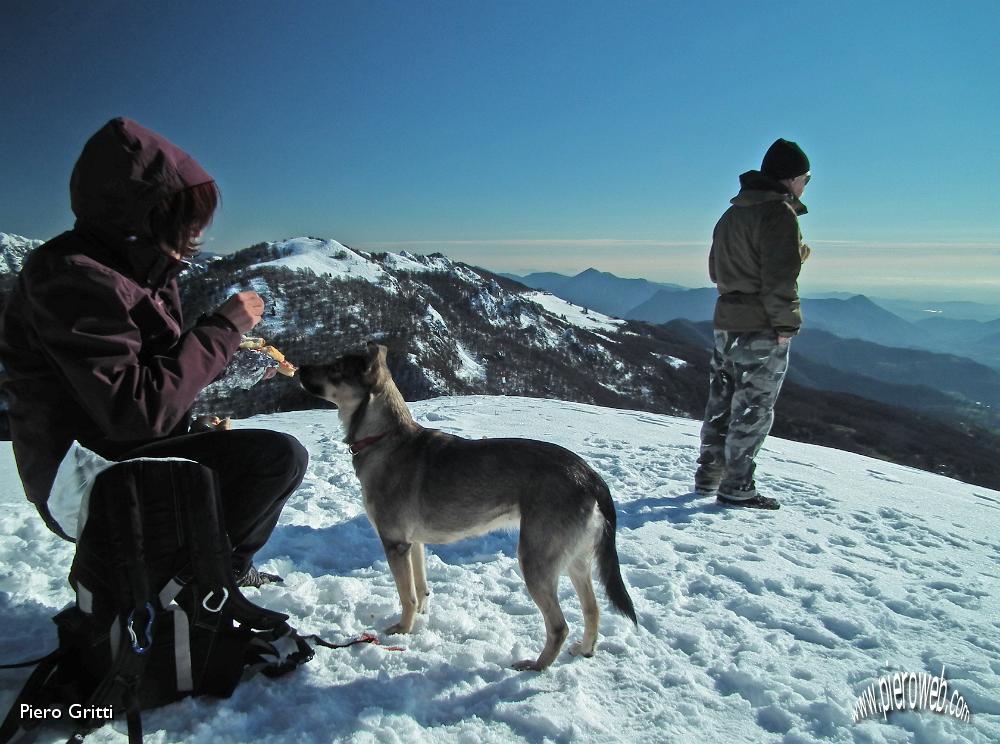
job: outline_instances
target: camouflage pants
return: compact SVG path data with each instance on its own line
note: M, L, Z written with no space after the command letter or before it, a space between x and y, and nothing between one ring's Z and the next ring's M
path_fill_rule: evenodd
M703 471L715 474L722 479L723 488L742 488L752 484L755 467L754 460L772 426L773 411L788 365L790 343L779 344L774 331L731 332L715 330L715 347L711 363L709 397L701 433L701 447L698 461Z

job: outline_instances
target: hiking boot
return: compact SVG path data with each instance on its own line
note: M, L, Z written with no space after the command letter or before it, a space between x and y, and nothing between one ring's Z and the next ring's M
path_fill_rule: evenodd
M722 478L721 473L716 472L709 470L702 466L696 471L694 479L694 492L699 495L706 496L714 495L719 488Z
M266 584L279 583L283 583L283 578L275 574L260 571L252 564L244 574L236 579L236 583L238 587L249 587L258 588Z
M761 495L757 492L754 482L748 486L741 488L724 487L719 490L717 497L717 502L724 505L772 510L776 510L780 508L779 502L773 498Z

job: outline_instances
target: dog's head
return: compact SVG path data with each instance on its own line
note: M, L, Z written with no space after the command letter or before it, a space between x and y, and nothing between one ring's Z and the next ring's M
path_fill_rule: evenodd
M300 367L297 375L302 388L311 394L329 401L341 408L356 406L374 390L385 384L385 379L391 379L386 364L387 347L369 341L366 352L345 354L328 365L307 365Z

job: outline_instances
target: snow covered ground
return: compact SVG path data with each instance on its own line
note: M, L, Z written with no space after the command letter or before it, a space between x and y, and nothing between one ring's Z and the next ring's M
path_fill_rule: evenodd
M525 592L517 566L514 535L506 532L428 550L431 605L412 635L382 638L405 649L403 653L372 645L317 652L315 660L284 680L252 679L227 700L187 700L143 715L149 742L530 742L1000 742L1000 602L998 589L1000 493L852 454L770 438L759 460L758 487L782 501L780 512L726 510L690 492L698 425L690 420L555 401L473 396L427 400L411 406L422 424L469 436L529 436L557 442L582 454L608 480L619 511L618 544L624 575L639 614L639 628L607 609L602 616L599 650L593 659L573 658L565 650L545 674L514 672L509 663L536 654L543 634L541 617ZM246 592L264 605L289 613L299 629L339 641L388 626L399 617L395 591L380 545L367 521L334 410L263 415L236 425L269 427L298 435L312 455L311 469L258 562L286 576L286 584ZM13 661L54 646L52 614L72 599L65 582L72 552L45 530L21 495L8 444L0 450L0 602L4 619L0 658ZM881 676L896 672L939 673L943 664L948 685L962 694L973 712L969 723L928 712L894 713L855 724L851 716L857 697ZM579 605L567 579L560 590L573 642L583 631ZM0 705L8 706L28 671L0 671ZM125 742L123 722L88 737L94 742Z

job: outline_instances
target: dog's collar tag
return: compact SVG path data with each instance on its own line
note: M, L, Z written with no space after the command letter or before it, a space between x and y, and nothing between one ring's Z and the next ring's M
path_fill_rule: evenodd
M365 449L381 440L392 432L388 431L380 434L362 439L355 442L350 445L350 450L351 454L356 456Z

